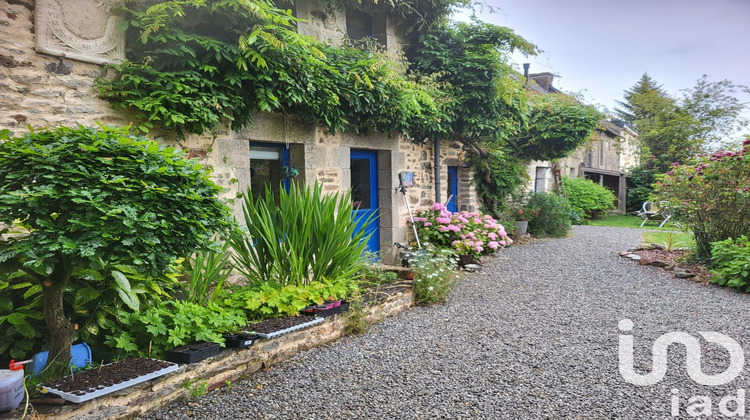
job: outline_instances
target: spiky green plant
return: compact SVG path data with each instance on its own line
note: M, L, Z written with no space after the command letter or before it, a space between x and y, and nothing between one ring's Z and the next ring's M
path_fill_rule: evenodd
M237 269L246 276L252 284L269 283L281 287L292 284L300 285L323 279L355 278L365 264L364 254L367 240L365 229L357 230L355 220L352 216L352 205L350 193L324 194L319 183L309 187L300 187L293 183L287 191L281 187L277 203L271 188L266 188L265 194L254 199L249 190L244 197L243 214L246 231L233 234L230 242L236 254L235 260Z

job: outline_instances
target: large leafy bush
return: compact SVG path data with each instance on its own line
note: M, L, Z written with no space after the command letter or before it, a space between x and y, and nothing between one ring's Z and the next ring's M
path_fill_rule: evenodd
M536 217L529 221L528 232L533 235L541 237L565 237L570 229L571 222L570 217L571 207L569 201L564 197L553 193L541 192L530 196L527 206L532 207L538 210Z
M203 305L182 301L166 301L139 312L130 313L118 319L106 332L106 343L112 355L124 356L129 355L164 357L167 350L180 345L198 341L207 341L223 343L222 333L235 331L248 323L242 310L223 307L213 301Z
M585 178L577 178L563 177L561 185L562 192L567 197L574 212L578 214L581 214L590 219L602 218L607 210L614 208L614 202L616 198L610 190Z
M365 263L364 255L366 244L364 229L357 230L355 220L352 215L352 204L350 194L324 194L319 183L306 188L292 183L288 192L282 187L277 202L271 189L267 188L264 195L254 199L249 190L244 196L243 211L246 232L235 231L231 239L232 246L236 254L236 268L247 277L251 284L269 283L281 287L288 285L301 285L324 279L354 278L362 269Z
M11 137L7 130L0 132L0 223L21 225L27 231L0 245L0 262L4 277L13 279L16 287L27 282L41 286L45 320L50 336L50 361L68 361L75 329L64 309L64 293L67 287L103 281L114 288L120 301L133 311L139 310L138 294L124 271L140 273L149 278L156 278L168 270L174 259L210 245L215 232L230 228L229 209L216 197L220 190L199 162L185 159L182 152L160 146L146 138L131 136L126 128L75 128L62 127L51 130L33 131L19 137ZM86 294L76 294L76 299L87 301L102 299L89 289ZM33 293L23 297L33 300ZM15 321L6 317L0 321Z
M750 238L745 235L735 239L731 238L721 241L713 242L711 251L713 267L712 272L714 275L710 281L715 284L737 288L747 292L750 291Z
M668 201L674 215L694 233L696 244L696 257L701 260L709 260L711 256L711 243L730 238L737 238L750 232L750 158L750 138L744 142L741 150L733 152L719 152L696 158L694 162L686 164L672 163L672 169L656 185L655 194L662 200Z

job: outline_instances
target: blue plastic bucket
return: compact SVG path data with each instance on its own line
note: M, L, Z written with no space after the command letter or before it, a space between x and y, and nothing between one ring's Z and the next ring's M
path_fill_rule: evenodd
M91 363L92 361L92 356L90 347L84 342L74 345L71 348L72 357L70 362L72 366L82 368ZM32 361L29 365L28 369L30 374L38 374L43 370L47 362L49 351L45 351L36 354L32 357Z

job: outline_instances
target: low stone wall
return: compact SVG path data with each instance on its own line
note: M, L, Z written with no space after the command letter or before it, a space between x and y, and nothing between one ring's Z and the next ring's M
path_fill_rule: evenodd
M199 382L206 381L210 390L226 385L226 381L234 382L245 378L262 369L287 360L299 352L337 340L345 334L345 313L328 318L318 325L268 340L262 340L247 349L223 349L218 355L193 364L181 365L177 371L159 378L80 404L67 403L62 406L53 406L41 405L35 407L34 419L51 419L60 420L73 419L80 420L132 418L179 400L190 398L190 391L182 385L187 381ZM413 297L411 289L397 291L378 303L368 307L367 323L373 323L407 310L413 305ZM11 415L19 419L24 405Z

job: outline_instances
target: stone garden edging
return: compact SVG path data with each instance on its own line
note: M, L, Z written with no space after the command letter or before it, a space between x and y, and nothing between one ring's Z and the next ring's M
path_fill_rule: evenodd
M197 382L206 381L209 389L215 389L226 385L227 381L234 382L247 377L258 371L289 359L299 352L335 341L345 335L345 314L330 317L320 324L272 339L259 341L254 345L245 349L224 349L217 355L196 363L180 366L176 372L143 383L126 389L79 404L68 403L61 406L53 406L47 405L37 406L31 418L60 420L73 419L111 419L130 418L144 414L173 402L191 397L191 392L183 384L187 381ZM413 305L413 297L412 288L397 291L378 303L368 307L367 323L371 324L410 309ZM24 403L11 414L20 417L24 407Z

